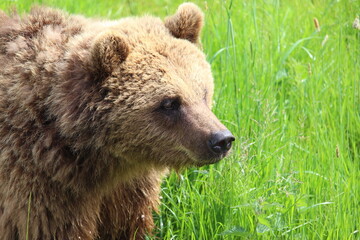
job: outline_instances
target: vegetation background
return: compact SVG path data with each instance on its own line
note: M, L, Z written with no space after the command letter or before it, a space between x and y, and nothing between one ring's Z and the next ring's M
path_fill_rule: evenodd
M360 239L360 29L360 23L355 20L360 14L360 0L226 0L206 1L194 0L207 15L202 37L203 47L212 66L216 87L214 111L237 137L231 156L216 165L183 171L181 175L171 174L163 183L161 212L155 215L157 229L151 239L303 239ZM102 1L80 0L43 0L36 3L62 8L72 13L81 14L91 17L116 19L131 15L153 14L162 18L175 12L180 0L114 0ZM1 0L0 8L9 11L13 5L21 12L29 11L30 7L36 1L26 0ZM314 25L314 18L318 19L318 24Z

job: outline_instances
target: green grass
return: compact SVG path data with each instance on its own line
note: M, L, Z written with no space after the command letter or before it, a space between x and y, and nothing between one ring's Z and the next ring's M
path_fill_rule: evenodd
M157 227L155 235L149 239L278 239L360 239L360 31L351 27L355 17L360 15L360 0L264 0L220 1L195 1L206 13L206 22L202 37L203 47L212 66L216 84L214 111L237 137L231 156L218 164L197 169L190 169L181 173L180 177L174 174L170 175L163 184L161 212L155 216ZM112 18L149 13L163 17L174 12L181 1L160 0L150 1L102 1L95 4L91 0L65 1L58 2L49 0L42 3L89 16ZM1 1L0 7L8 9L10 5L16 5L20 11L28 11L31 1ZM316 31L313 21L315 17L319 20L321 31Z

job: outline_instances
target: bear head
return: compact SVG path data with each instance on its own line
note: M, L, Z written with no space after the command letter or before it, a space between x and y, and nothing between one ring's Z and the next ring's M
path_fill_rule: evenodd
M211 70L204 54L199 48L199 37L203 23L203 13L196 5L189 3L180 5L175 15L168 17L163 23L160 19L146 16L138 18L126 18L110 26L95 39L91 51L93 62L100 80L105 102L112 104L108 114L106 127L109 128L109 151L118 158L131 163L167 166L175 168L190 165L200 166L217 162L227 154L234 138L227 128L223 125L211 111L212 99L214 88Z

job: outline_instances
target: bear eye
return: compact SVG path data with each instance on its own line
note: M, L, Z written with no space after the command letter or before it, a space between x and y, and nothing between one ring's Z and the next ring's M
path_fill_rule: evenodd
M164 100L163 100L161 104L160 108L165 111L174 111L179 110L180 106L180 100L178 98L174 98L174 99L169 98Z

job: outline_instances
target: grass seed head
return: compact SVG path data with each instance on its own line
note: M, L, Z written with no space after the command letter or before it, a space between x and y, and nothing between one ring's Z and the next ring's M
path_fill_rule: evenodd
M320 26L319 22L317 18L315 18L313 19L315 27L315 28L317 32L320 32Z
M359 16L357 16L354 21L352 26L354 26L352 27L358 30L360 30L360 23Z
M321 47L325 47L324 46L328 40L329 38L328 34L326 34L321 44Z

